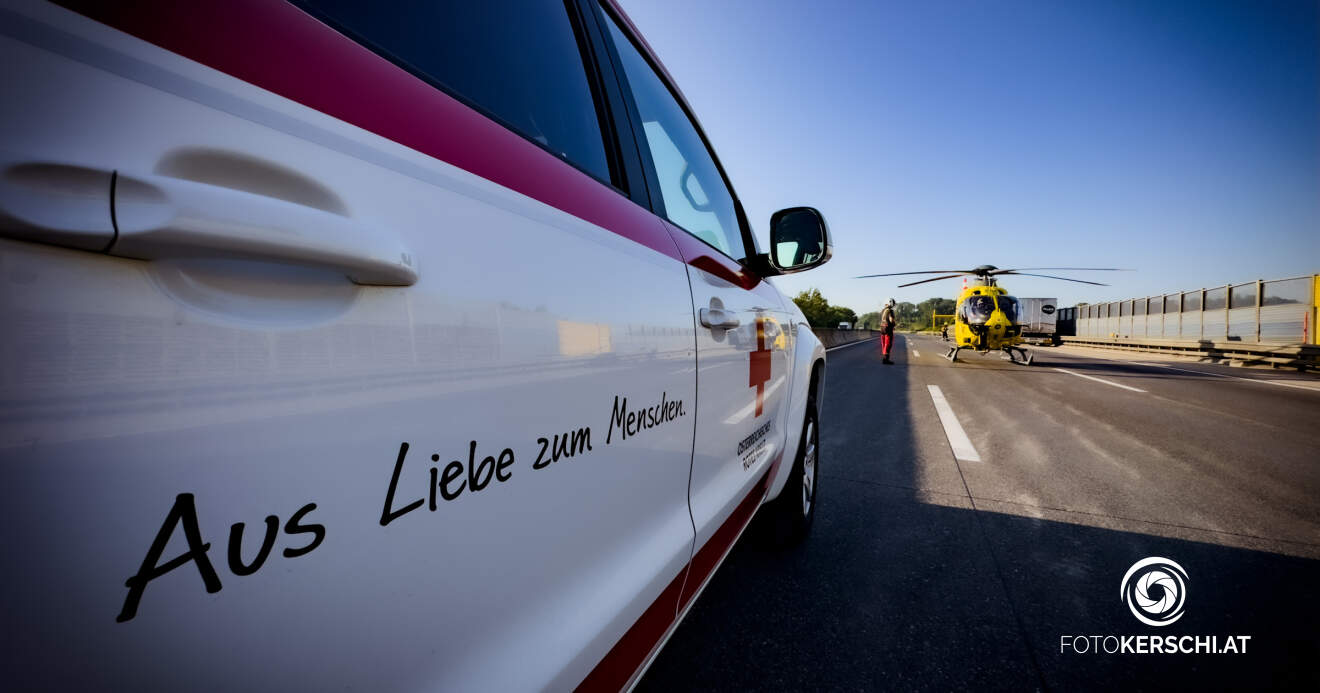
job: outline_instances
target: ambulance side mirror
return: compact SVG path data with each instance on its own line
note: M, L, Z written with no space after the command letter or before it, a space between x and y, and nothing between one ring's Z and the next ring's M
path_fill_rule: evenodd
M775 274L786 274L804 271L826 263L832 257L832 246L825 220L819 211L810 207L794 207L775 212L771 217L770 248L766 261Z

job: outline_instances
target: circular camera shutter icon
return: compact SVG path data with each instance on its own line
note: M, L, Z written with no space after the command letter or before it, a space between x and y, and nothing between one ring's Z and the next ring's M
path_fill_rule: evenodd
M1188 578L1186 571L1175 561L1161 557L1148 557L1135 563L1126 573L1121 584L1121 597L1138 620L1150 626L1166 626L1179 620L1184 612Z

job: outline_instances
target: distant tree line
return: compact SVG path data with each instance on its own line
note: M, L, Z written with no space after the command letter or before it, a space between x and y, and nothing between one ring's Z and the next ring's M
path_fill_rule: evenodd
M956 305L956 300L949 298L933 297L916 304L913 311L913 329L931 328L933 314L953 315Z
M818 289L812 288L799 294L794 300L813 327L830 328L837 328L840 322L847 322L859 329L878 329L880 325L880 311L874 311L863 314L859 317L852 309L841 306L832 306L822 295ZM933 313L952 314L955 307L954 299L933 297L917 304L902 302L895 304L899 330L915 330L931 327Z
M840 306L831 306L818 289L812 288L799 294L794 300L801 310L812 327L829 328L837 328L839 323L846 322L853 324L856 328L858 317L852 309Z

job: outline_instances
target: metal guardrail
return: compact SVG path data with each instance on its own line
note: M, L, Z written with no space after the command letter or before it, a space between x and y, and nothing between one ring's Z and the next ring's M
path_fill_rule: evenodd
M1099 338L1063 336L1063 343L1083 346L1148 353L1173 353L1189 356L1196 356L1206 361L1227 363L1233 365L1267 365L1277 368L1290 368L1320 370L1320 346L1309 344L1289 344L1249 343L1238 341L1220 341L1140 338Z
M1135 340L1168 342L1227 343L1240 352L1248 345L1317 345L1317 306L1320 302L1320 274L1277 280L1264 280L1120 301L1081 305L1060 310L1059 322L1065 326L1061 334L1098 342L1131 343Z

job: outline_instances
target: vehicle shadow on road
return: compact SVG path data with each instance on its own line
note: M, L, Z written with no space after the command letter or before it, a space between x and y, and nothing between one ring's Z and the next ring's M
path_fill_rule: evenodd
M919 453L910 416L935 416L928 402L910 401L907 365L882 367L873 348L859 347L831 353L821 428L822 475L815 526L804 545L773 551L747 535L739 542L639 685L639 690L932 690L936 689L1059 690L1301 687L1316 690L1320 657L1320 561L1250 550L972 509L970 498L926 490L915 462ZM1148 555L1176 560L1188 573L1186 612L1179 621L1164 628L1139 623L1120 598L1120 584L1129 566ZM1245 654L1121 654L1060 652L1061 636L1208 636L1251 635Z

